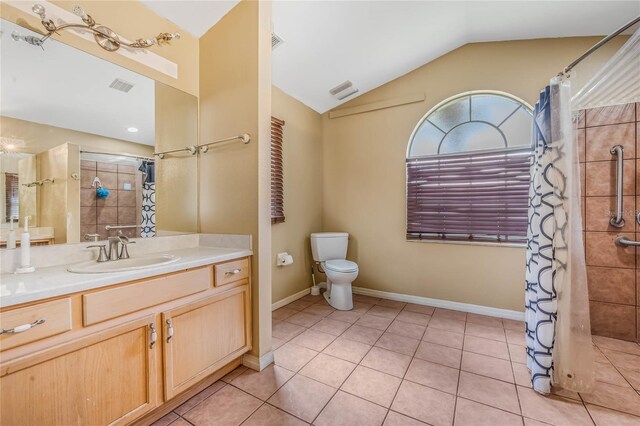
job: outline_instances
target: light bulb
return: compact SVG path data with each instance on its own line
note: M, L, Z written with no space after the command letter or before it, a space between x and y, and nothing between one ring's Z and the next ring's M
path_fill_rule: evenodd
M73 8L73 13L84 20L85 20L87 16L82 7L78 5L75 5Z
M46 20L46 11L44 7L40 4L34 4L32 7L32 11L36 14L40 16L41 20L44 21Z

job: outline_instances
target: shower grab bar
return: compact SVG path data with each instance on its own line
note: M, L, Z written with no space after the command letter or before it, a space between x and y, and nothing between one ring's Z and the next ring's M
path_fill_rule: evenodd
M106 225L105 228L105 230L120 229L137 228L142 226L140 225Z
M621 236L615 239L616 246L617 245L622 247L631 246L640 246L640 241L637 241L631 240L625 236Z
M611 147L610 153L617 156L616 188L616 194L617 198L616 203L616 215L610 219L610 225L614 227L621 228L626 224L623 218L623 158L624 148L619 144Z

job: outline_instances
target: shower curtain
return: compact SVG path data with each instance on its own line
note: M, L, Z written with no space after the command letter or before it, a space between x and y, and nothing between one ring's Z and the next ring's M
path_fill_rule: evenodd
M527 360L534 390L544 394L550 393L553 385L574 391L589 392L595 383L594 358L591 337L587 281L583 241L580 198L580 167L578 157L577 132L578 110L640 101L640 31L639 29L572 99L570 77L556 76L542 93L534 112L533 135L534 158L531 171L529 218L525 285Z
M140 235L142 238L153 237L156 235L155 222L155 163L152 161L142 161L139 170L144 173L144 178L142 192L142 205L141 220Z
M593 385L594 379L587 285L580 206L580 173L576 141L574 137L571 109L571 82L563 77L555 77L542 93L534 111L533 136L534 159L531 170L529 215L527 249L525 306L526 323L527 365L531 372L533 388L540 393L549 394L553 385L576 391L588 391Z

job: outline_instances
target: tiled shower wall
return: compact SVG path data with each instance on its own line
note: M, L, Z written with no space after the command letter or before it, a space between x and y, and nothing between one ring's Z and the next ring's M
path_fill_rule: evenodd
M639 251L634 247L623 248L615 245L614 240L622 234L634 240L640 240L640 227L635 220L640 206L640 113L640 104L627 104L618 106L592 109L581 112L578 130L583 191L583 215L585 226L585 241L592 333L632 341L640 341L640 268ZM624 146L624 178L623 183L624 203L623 207L625 223L624 228L615 228L608 223L615 211L616 201L616 157L610 153L610 148L618 144Z
M127 225L140 224L141 218L141 205L142 173L130 164L110 163L82 160L81 165L81 240L87 233L99 233L102 239L117 235L117 230L105 231L105 225ZM95 176L99 178L104 188L108 189L110 193L106 199L97 199L96 194L96 189L91 187ZM139 228L123 229L123 234L129 237L139 236ZM131 190L124 189L126 183L131 184Z

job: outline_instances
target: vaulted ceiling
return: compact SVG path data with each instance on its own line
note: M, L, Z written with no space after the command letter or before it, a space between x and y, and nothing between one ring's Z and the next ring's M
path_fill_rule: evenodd
M285 92L319 112L324 112L398 77L462 45L473 42L576 36L606 35L640 14L640 1L273 1L273 29L285 42L273 51L273 83ZM237 1L143 1L147 6L196 36L201 36L237 3ZM342 101L335 99L328 91L349 79L359 91Z

